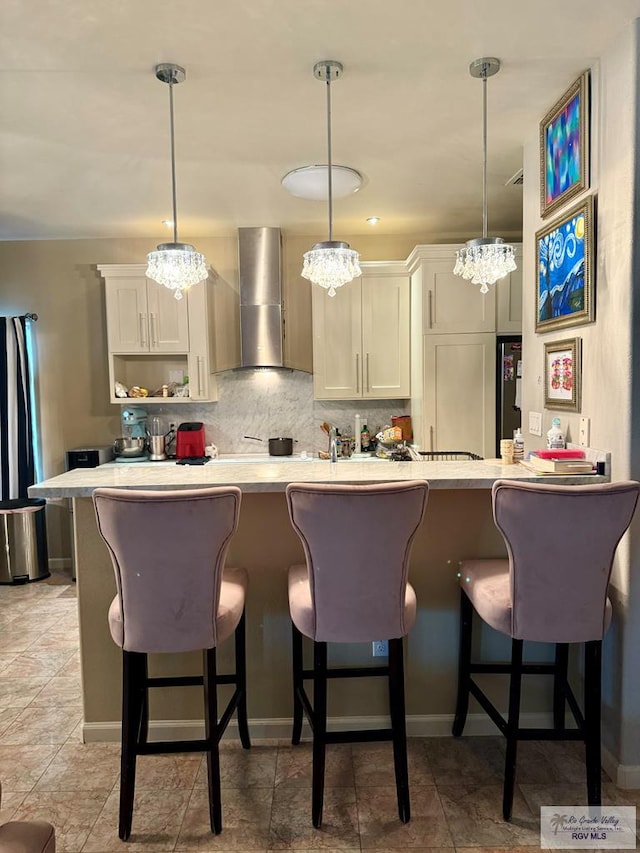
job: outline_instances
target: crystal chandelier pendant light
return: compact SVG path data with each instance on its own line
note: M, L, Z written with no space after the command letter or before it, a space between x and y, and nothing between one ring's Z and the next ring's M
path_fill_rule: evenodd
M325 60L315 64L313 70L314 77L326 83L327 103L327 134L328 156L327 176L328 188L329 240L314 244L312 249L305 253L303 267L301 275L316 284L328 290L328 296L334 297L337 289L361 275L358 253L350 248L348 243L333 240L333 203L331 127L331 82L342 75L343 67L341 63L331 60Z
M488 237L487 188L487 79L497 73L500 68L500 60L489 57L474 60L468 69L472 77L482 79L483 85L483 232L482 237L467 242L465 248L458 250L454 270L455 274L480 286L480 291L484 294L488 292L490 286L516 269L514 250L512 246L504 243L501 237Z
M208 272L205 257L189 244L178 242L177 231L176 180L175 160L173 86L184 81L186 77L185 69L172 63L163 63L156 66L155 73L158 80L169 85L171 158L173 218L173 242L158 245L156 250L149 253L147 258L148 264L146 276L173 291L176 299L181 299L191 286L207 278Z

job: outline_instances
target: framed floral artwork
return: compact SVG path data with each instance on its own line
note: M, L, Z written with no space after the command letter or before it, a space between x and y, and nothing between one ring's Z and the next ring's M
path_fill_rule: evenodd
M541 185L540 211L543 219L589 186L589 73L585 72L574 82L548 112L540 123L540 151Z
M594 229L594 196L588 196L585 200L536 233L536 316L535 329L537 333L594 322L595 318L595 305L593 281Z
M573 338L544 344L544 377L545 381L544 392L544 404L546 408L570 411L580 411L581 397L581 338Z

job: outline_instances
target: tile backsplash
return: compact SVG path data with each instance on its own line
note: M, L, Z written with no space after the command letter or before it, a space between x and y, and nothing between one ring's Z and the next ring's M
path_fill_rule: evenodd
M267 438L279 436L291 436L297 441L293 452L327 450L327 437L320 429L320 423L326 421L336 426L341 432L348 427L353 431L355 413L360 415L362 424L367 423L371 432L390 422L391 415L410 414L409 400L314 401L313 396L313 377L300 371L225 371L218 375L219 400L214 403L196 403L178 406L169 404L147 408L150 416L157 414L168 428L170 423L178 424L184 421L203 421L205 428L207 443L214 443L222 453L268 452ZM246 434L266 440L262 444L243 438Z

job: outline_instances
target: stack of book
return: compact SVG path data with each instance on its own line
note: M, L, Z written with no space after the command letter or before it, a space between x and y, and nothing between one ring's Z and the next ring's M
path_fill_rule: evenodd
M584 452L579 450L562 450L541 450L532 452L527 460L521 463L531 470L541 474L589 474L594 472L593 464L584 458Z

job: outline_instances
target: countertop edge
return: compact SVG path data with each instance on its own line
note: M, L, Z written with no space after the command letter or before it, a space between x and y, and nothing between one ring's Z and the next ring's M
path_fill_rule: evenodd
M380 461L333 463L316 460L311 463L303 462L265 464L237 463L227 466L223 462L201 466L172 466L159 467L136 465L119 466L107 465L89 469L75 469L30 486L28 490L29 497L56 499L90 497L95 489L101 487L156 490L180 490L233 485L248 493L282 493L290 482L326 483L360 485L418 479L426 479L433 490L472 489L490 489L497 479L565 485L583 485L610 482L610 477L601 475L580 475L568 476L538 475L517 464L503 466L489 461L435 462L398 462Z

